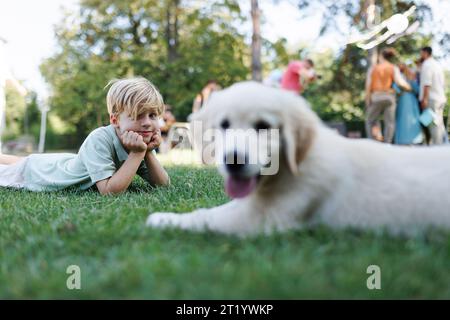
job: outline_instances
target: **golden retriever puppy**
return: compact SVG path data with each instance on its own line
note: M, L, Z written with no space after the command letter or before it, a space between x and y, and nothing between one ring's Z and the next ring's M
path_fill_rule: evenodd
M344 138L325 126L310 108L304 99L291 93L252 82L242 82L212 95L205 108L196 115L194 120L202 124L200 137L205 137L208 130L221 133L238 132L237 137L248 131L256 132L256 138L264 142L257 144L270 151L262 156L259 149L245 147L235 141L216 143L211 147L203 142L203 150L210 148L211 156L206 158L209 162L213 156L219 163L219 170L225 179L225 191L233 200L221 206L207 209L203 208L187 214L171 213L152 213L147 220L147 226L159 228L169 226L189 230L210 230L228 234L248 235L308 227L320 224L334 228L385 229L394 233L410 234L432 226L450 229L450 147L400 147L362 139L356 140Z

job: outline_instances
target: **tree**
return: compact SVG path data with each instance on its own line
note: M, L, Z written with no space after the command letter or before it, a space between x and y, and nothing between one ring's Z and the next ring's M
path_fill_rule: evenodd
M14 87L7 85L5 89L6 97L6 115L5 119L7 131L6 129L3 135L6 141L7 140L22 134L23 124L23 117L25 110L26 106L26 102L24 97L20 95Z
M247 47L244 41L244 36L237 31L236 22L244 20L237 2L233 0L214 1L210 0L189 1L177 0L131 0L126 2L117 0L81 0L79 13L68 15L56 30L59 47L59 52L45 61L41 66L41 71L53 89L50 103L52 110L68 123L81 142L89 131L98 126L108 123L105 101L105 85L110 79L131 76L143 76L154 82L161 92L167 103L173 106L178 119L183 120L189 113L195 96L209 79L214 78L223 86L227 86L248 76Z
M252 42L251 46L252 50L252 79L256 81L262 81L262 76L261 53L261 43L260 20L260 14L261 14L258 3L258 0L251 0L251 13L253 29Z

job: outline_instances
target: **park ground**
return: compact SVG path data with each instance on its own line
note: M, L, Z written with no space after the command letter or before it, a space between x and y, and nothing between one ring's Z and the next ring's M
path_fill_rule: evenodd
M176 230L155 230L144 227L148 212L161 211L187 212L200 207L212 207L229 201L223 191L222 180L215 169L190 165L171 165L166 159L165 163L173 183L168 188L151 189L137 177L130 190L118 197L104 197L93 191L84 192L72 190L53 193L37 193L6 189L0 189L0 298L28 298L145 299L277 299L344 298L357 299L450 298L450 233L432 232L409 239L392 237L381 233L368 233L349 230L335 231L322 227L316 229L243 239L210 233L193 233ZM69 276L66 272L69 265L78 265L81 271L81 290L69 290L65 284ZM367 289L367 267L375 264L381 269L381 290Z

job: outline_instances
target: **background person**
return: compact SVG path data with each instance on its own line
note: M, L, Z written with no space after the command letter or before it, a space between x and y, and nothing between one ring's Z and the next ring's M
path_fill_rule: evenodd
M448 135L444 123L443 114L446 102L445 87L445 80L444 73L442 68L432 55L432 47L425 47L421 49L420 54L423 61L420 76L420 90L419 99L422 110L429 108L436 114L435 125L429 127L429 130L431 138L430 143L435 145L442 144L448 141Z
M396 122L394 143L405 145L420 144L424 142L424 135L422 131L422 127L419 120L420 114L420 110L418 98L418 94L419 88L415 72L409 68L404 64L400 64L399 68L402 73L410 85L412 90L410 91L402 90L394 82L394 88L398 93L396 113Z
M205 86L197 96L195 97L192 108L192 113L194 113L198 111L202 108L209 98L212 92L219 90L220 90L220 86L216 80L210 79L212 80L208 80L207 84Z
M411 86L402 76L399 68L392 63L396 55L395 49L390 48L386 48L381 53L379 57L379 62L374 66L369 69L366 80L365 98L366 106L366 131L368 138L388 143L392 143L394 137L395 127L396 99L395 92L392 86L394 82L402 89L407 90L411 90ZM385 126L384 131L384 138L381 132L381 126L378 118L382 112Z
M281 81L281 88L285 90L292 91L298 94L302 94L305 90L306 86L317 78L315 73L313 60L307 59L302 61L298 60L294 60L289 63L286 70L283 74Z

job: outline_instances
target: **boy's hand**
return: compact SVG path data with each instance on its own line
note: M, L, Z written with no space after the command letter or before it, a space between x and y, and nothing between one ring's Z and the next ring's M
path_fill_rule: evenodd
M150 142L147 145L147 152L149 152L153 150L158 147L159 147L162 141L161 132L159 129L155 131L152 137Z
M147 149L147 144L143 141L143 137L137 133L132 131L125 131L121 136L120 138L125 149L129 150L129 152L138 153L145 153Z

